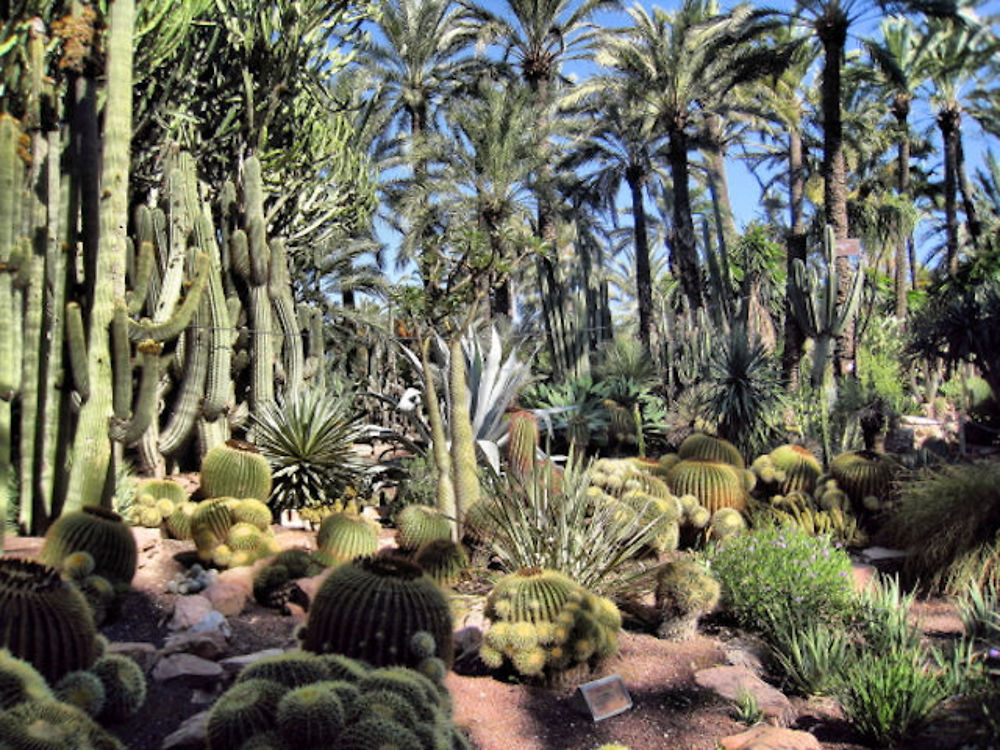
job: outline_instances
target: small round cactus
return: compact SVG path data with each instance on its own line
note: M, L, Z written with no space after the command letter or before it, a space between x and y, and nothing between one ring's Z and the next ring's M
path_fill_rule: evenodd
M293 747L302 747L307 748L333 745L345 724L345 710L336 690L329 688L330 682L317 682L295 688L287 692L278 703L276 715L277 726L283 738Z
M421 748L423 745L415 734L404 726L390 719L382 718L366 718L348 727L339 737L337 745L339 750L370 750L383 747L407 750Z
M74 552L85 551L93 557L95 564L94 572L115 583L130 583L135 573L137 561L137 552L135 540L131 530L117 513L97 506L85 506L83 510L64 514L48 529L40 555L41 561L54 567L59 567L63 559Z
M299 652L290 652L258 660L245 667L237 678L237 682L262 679L277 683L289 688L295 688L305 685L330 679L331 675L325 664L312 654Z
M422 505L408 505L401 510L395 520L397 531L397 545L404 550L415 550L425 543L437 539L451 539L451 526L448 520L441 512L434 508Z
M314 556L318 561L327 566L338 565L362 557L374 554L378 549L377 526L371 521L358 514L343 512L332 514L324 518L317 533L317 551Z
M68 703L82 710L90 716L95 717L100 716L105 706L106 695L104 684L98 676L89 671L78 670L66 674L54 687L55 696L61 701Z
M19 703L27 701L41 701L53 699L51 691L44 677L27 661L14 657L6 649L0 649L0 714Z
M264 679L252 679L238 682L220 696L210 711L207 723L208 750L228 750L240 747L253 736L271 730L275 725L278 704L288 688L284 685Z
M746 529L746 522L742 514L737 510L733 508L721 508L714 513L709 524L710 533L713 538L720 539L726 539L740 533Z
M780 492L786 494L794 490L810 493L814 491L818 479L822 473L822 468L818 459L804 446L792 444L787 444L774 449L768 456L772 465L776 471L783 473L783 478L780 483Z
M124 656L112 654L100 657L88 670L98 677L104 686L105 694L104 706L100 715L101 719L114 722L123 721L135 715L145 702L147 687L145 677L142 670L136 662Z
M174 539L186 540L192 538L191 525L192 518L198 507L198 503L190 501L186 501L176 505L174 511L165 520L167 531Z
M272 520L271 510L265 502L252 498L245 498L232 505L231 512L234 523L248 523L252 524L262 531L266 531L270 528Z
M684 558L665 564L657 578L656 603L661 612L662 619L658 631L660 637L672 640L684 640L695 636L698 618L711 611L718 605L721 593L721 586L705 567L694 559Z
M727 463L699 458L684 459L674 467L668 475L667 481L672 491L677 495L694 494L700 502L712 512L724 507L731 507L741 511L746 507L747 495L741 474L741 470Z
M125 746L81 710L71 705L55 701L32 701L19 704L8 711L0 713L0 747L13 750L125 750Z
M441 586L447 587L457 583L468 564L468 558L463 548L449 539L437 539L422 544L417 550L413 558L414 562L424 569L426 574Z

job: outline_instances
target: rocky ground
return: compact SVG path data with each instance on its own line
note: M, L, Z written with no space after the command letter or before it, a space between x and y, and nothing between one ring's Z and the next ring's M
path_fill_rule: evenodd
M479 750L591 750L606 742L619 742L635 750L682 748L688 750L792 748L859 750L866 747L841 717L834 701L791 699L762 680L761 649L753 640L719 623L708 623L701 635L685 643L671 643L639 632L623 632L620 653L601 673L621 676L633 703L632 709L596 723L583 712L575 689L550 690L488 676L475 659L476 639L484 622L474 605L457 625L457 663L447 682L455 700L455 721L466 729ZM137 529L139 564L137 575L117 617L101 629L115 650L133 657L148 671L150 689L146 706L137 717L112 729L132 750L202 747L203 714L242 666L260 654L295 646L295 629L306 614L291 604L291 617L256 605L249 593L252 569L242 568L225 572L202 594L182 596L167 593L166 583L193 561L190 543L161 539L155 530ZM975 719L956 709L906 746L928 750L962 747ZM948 638L961 627L948 605L941 602L921 602L917 611L929 637ZM768 720L764 725L749 729L734 718L734 699L744 689L754 693ZM277 528L282 547L312 546L314 534ZM28 556L40 549L40 539L7 539L9 553ZM320 584L309 578L301 584L308 593ZM383 544L392 544L387 532Z

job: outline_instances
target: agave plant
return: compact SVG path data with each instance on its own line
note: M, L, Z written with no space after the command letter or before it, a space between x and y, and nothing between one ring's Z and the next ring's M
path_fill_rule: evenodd
M282 403L267 406L254 416L256 445L272 466L273 488L269 503L275 512L293 509L331 505L342 499L346 490L358 486L366 469L351 448L361 435L361 429L346 397L316 390L305 390L287 399Z

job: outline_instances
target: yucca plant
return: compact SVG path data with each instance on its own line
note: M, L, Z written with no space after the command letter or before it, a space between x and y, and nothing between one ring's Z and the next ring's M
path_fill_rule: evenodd
M345 491L358 485L366 469L351 447L361 437L361 429L347 397L314 390L305 390L278 404L267 406L254 416L256 445L271 465L273 473L273 486L269 504L274 512L279 513L285 510L332 505L343 498Z
M786 681L793 690L805 696L830 694L838 684L841 675L855 656L856 650L848 631L841 626L819 622L809 622L802 626L774 631L771 636L771 648L773 657L785 676Z

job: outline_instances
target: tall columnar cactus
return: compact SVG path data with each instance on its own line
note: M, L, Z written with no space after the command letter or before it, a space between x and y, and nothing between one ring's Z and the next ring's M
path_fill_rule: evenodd
M462 348L461 337L456 335L450 345L450 375L449 379L450 399L451 461L455 494L455 513L458 537L460 540L462 532L462 518L464 511L478 501L480 489L477 468L475 436L472 430L465 358Z
M431 446L437 480L437 509L450 519L453 529L457 531L457 520L455 489L453 481L451 456L448 449L447 436L437 392L437 388L430 362L430 347L431 341L428 336L421 344L421 364L425 382L424 398L431 434Z
M3 549L3 536L6 519L11 472L11 403L14 396L15 364L13 347L14 319L14 307L12 261L15 225L14 218L14 204L18 194L17 184L20 168L16 150L21 127L13 117L4 113L0 115L0 515L0 553Z
M798 324L805 336L815 340L811 381L814 387L821 385L834 340L843 334L858 308L864 281L863 269L859 268L854 273L849 285L849 292L841 305L837 303L838 275L835 260L836 241L832 227L828 226L824 230L823 251L824 262L822 271L808 270L800 259L793 260L793 275L790 287L792 308Z

